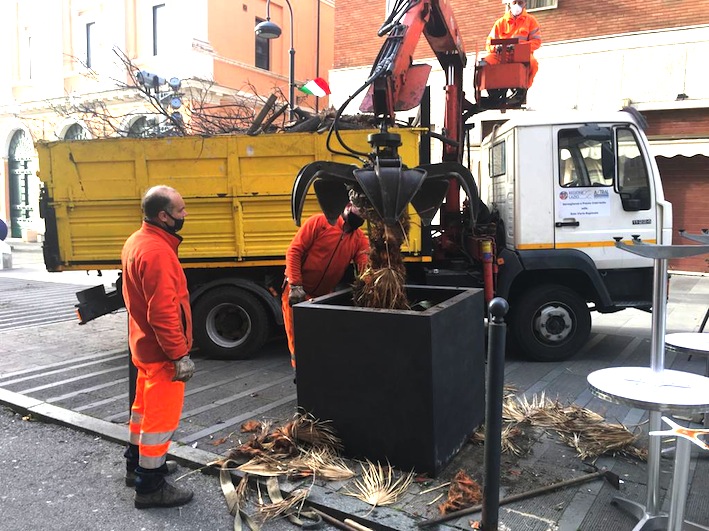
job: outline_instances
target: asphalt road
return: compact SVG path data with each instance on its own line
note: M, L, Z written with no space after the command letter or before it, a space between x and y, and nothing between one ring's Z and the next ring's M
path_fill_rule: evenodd
M229 513L217 478L200 473L189 474L178 482L195 491L195 498L183 508L136 510L133 506L133 490L124 485L124 461L121 446L68 428L27 419L5 408L0 408L0 512L2 520L0 526L5 531L22 531L44 529L75 531L80 529L105 530L233 530L233 519ZM191 471L180 467L176 477ZM275 522L269 529L279 529Z

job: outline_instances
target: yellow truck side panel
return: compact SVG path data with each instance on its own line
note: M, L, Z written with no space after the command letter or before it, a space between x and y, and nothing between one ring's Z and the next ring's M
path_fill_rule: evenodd
M282 264L285 251L297 228L291 218L290 199L295 176L302 167L317 160L335 160L346 163L358 163L355 159L331 154L326 147L326 134L308 133L291 133L253 136L241 135L144 139L122 138L82 141L39 142L39 176L49 200L46 206L56 218L54 251L52 247L51 216L47 217L47 240L44 248L55 254L54 270L120 268L120 251L126 238L141 225L140 198L149 187L159 184L174 186L185 199L188 215L182 234L184 238L180 251L185 267L226 267ZM404 164L417 166L421 130L400 130L403 145L400 150ZM358 130L341 133L348 145L360 151L368 152L367 136L371 131ZM407 252L415 255L420 253L421 232L419 220L414 214ZM320 211L314 196L306 204L304 218Z

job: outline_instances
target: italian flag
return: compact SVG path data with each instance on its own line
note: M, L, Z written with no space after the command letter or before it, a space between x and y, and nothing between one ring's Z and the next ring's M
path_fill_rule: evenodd
M324 79L320 78L316 78L299 87L299 90L307 94L313 95L317 97L323 97L331 93L328 83Z

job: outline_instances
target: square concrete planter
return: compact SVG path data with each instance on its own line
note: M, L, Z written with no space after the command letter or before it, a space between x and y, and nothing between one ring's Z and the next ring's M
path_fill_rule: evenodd
M385 310L353 307L351 290L341 291L296 305L294 309L296 348L298 405L321 420L330 420L344 444L346 456L390 463L400 469L437 475L455 455L476 427L484 421L485 406L484 306L482 290L444 287L406 286L410 303L428 301L426 310Z

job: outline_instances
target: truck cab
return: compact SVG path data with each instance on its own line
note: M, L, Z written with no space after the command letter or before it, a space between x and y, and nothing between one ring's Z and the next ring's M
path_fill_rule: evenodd
M520 113L498 127L482 143L482 182L489 183L488 207L499 216L498 249L500 265L496 292L510 301L511 340L531 358L541 360L559 360L574 354L586 341L590 332L590 310L608 313L631 307L649 310L652 302L653 261L624 251L614 246L617 240L628 242L639 239L646 243L669 243L671 236L672 207L664 198L660 176L643 129L642 117L629 112L551 115L528 111Z

